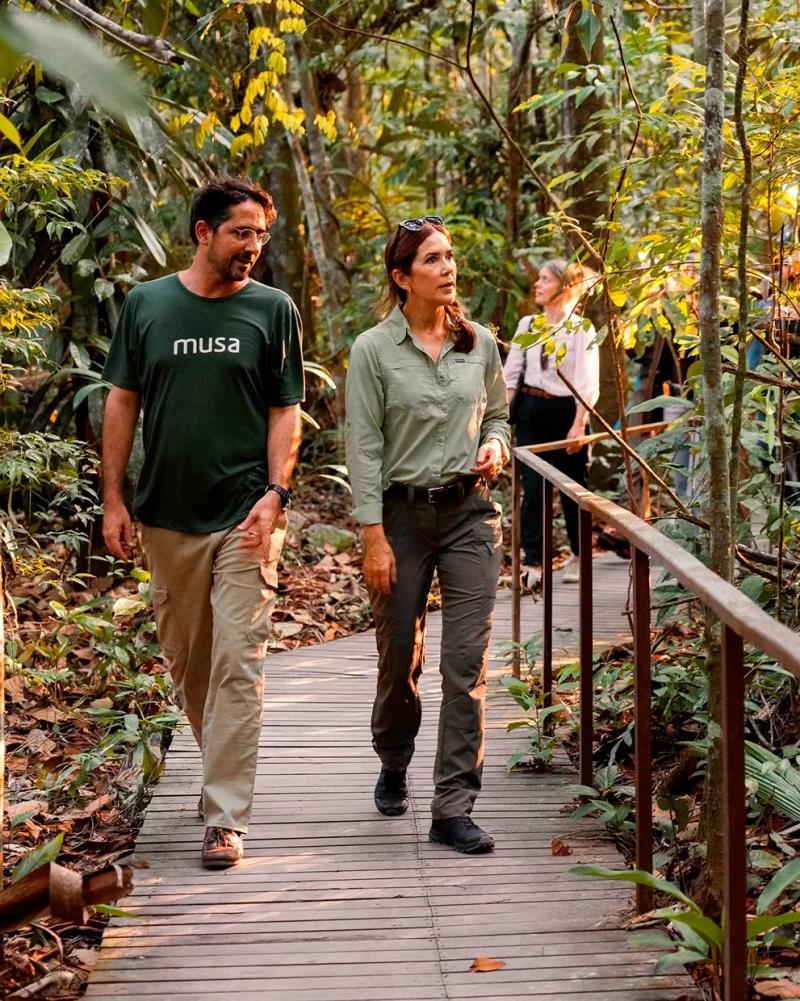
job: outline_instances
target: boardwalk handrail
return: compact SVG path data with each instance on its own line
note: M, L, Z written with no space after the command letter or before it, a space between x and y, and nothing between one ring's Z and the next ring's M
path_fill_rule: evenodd
M724 904L725 910L724 1001L745 1001L747 955L746 868L745 706L744 640L776 659L785 668L800 679L800 638L670 538L632 513L580 485L535 453L553 448L540 446L516 447L512 454L512 567L513 579L512 638L515 643L515 673L519 672L520 610L520 505L522 464L532 468L543 478L543 615L544 623L542 681L546 705L550 703L552 687L553 569L553 491L555 487L579 504L580 580L579 586L580 754L580 783L593 786L592 524L594 516L616 529L630 542L633 573L635 815L636 819L636 867L652 873L652 782L650 558L666 568L679 582L718 615L722 623L724 806L726 811ZM637 885L637 909L644 914L652 907L652 890ZM635 428L630 431L640 433L646 428Z

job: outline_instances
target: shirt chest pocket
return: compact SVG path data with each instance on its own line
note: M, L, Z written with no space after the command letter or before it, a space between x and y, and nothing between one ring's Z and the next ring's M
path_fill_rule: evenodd
M475 408L486 402L486 394L483 358L468 356L457 357L451 358L450 365L451 378L450 391L454 400L459 404Z
M388 409L398 411L411 411L425 417L431 416L438 409L440 398L445 393L445 384L440 381L430 365L424 359L398 362L392 364L390 371L384 373L386 391L386 404Z

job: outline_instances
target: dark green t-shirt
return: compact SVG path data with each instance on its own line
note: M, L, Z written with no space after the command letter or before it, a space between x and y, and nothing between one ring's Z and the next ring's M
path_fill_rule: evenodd
M234 295L223 298L203 298L187 290L175 274L134 287L125 301L106 362L104 377L115 386L142 393L145 459L134 502L134 513L144 524L189 533L207 533L231 527L242 518L263 493L269 481L267 465L268 408L289 406L303 401L304 389L300 317L291 299L282 292L252 280Z

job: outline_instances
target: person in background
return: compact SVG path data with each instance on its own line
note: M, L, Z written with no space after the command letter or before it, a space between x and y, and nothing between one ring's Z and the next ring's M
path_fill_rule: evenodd
M383 322L360 335L353 344L347 376L345 437L347 462L354 498L353 517L363 525L365 548L364 569L377 629L378 683L372 718L373 746L383 765L374 792L375 807L386 816L399 816L408 808L407 774L421 720L421 704L417 686L424 663L426 608L434 572L438 574L442 598L442 698L429 839L470 854L492 850L495 840L469 817L481 786L484 739L484 707L489 640L501 558L501 508L491 500L488 482L497 476L511 453L505 383L497 343L491 331L466 319L456 298L457 270L450 237L440 216L401 222L386 246L385 263L388 286Z
M112 385L106 406L103 441L104 539L113 556L130 560L133 549L131 516L123 500L123 486L139 413L143 409L144 462L132 510L142 523L142 539L152 579L151 590L158 633L180 701L203 756L203 790L197 812L206 825L201 862L210 869L234 865L241 859L253 798L263 706L264 660L277 588L277 566L287 527L288 486L300 442L300 406L304 392L300 317L290 297L249 277L277 217L270 194L244 178L220 177L193 193L189 232L197 251L189 269L135 286L126 299L111 344L104 375Z
M577 263L555 258L543 265L534 287L535 302L542 307L548 330L546 335L535 345L524 350L512 343L505 364L505 373L509 402L514 401L517 446L523 446L579 438L586 433L589 413L573 396L558 374L559 368L589 406L594 406L599 395L599 355L594 327L581 317L581 304L596 280L594 273ZM528 466L522 466L523 498L521 510L521 541L524 552L523 585L532 587L541 579L543 552L543 502L541 477ZM587 445L576 445L543 454L545 459L578 483L585 484L589 454ZM561 499L571 550L563 580L575 584L579 578L578 505L562 493ZM527 316L520 320L516 333L530 330L535 317ZM566 352L557 369L556 358L564 347Z

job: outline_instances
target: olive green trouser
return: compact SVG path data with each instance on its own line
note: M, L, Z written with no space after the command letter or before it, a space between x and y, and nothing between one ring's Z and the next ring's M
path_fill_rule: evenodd
M159 639L167 659L177 695L202 752L204 817L206 825L246 832L252 806L263 706L263 671L277 584L277 566L286 533L286 518L282 515L270 542L269 562L264 562L262 548L242 548L238 531L234 528L207 534L189 534L143 525L143 542L152 579L151 591Z
M372 716L373 745L384 767L396 771L404 770L411 761L421 721L421 703L417 686L424 665L426 607L434 570L438 574L442 598L442 639L441 652L442 698L434 773L435 791L431 809L434 820L469 815L481 786L484 744L484 708L489 641L500 565L502 536L500 507L491 501L488 489L483 483L461 501L438 505L424 503L412 504L401 498L384 497L383 524L397 563L397 580L390 595L369 591L376 624L379 659L377 693Z

